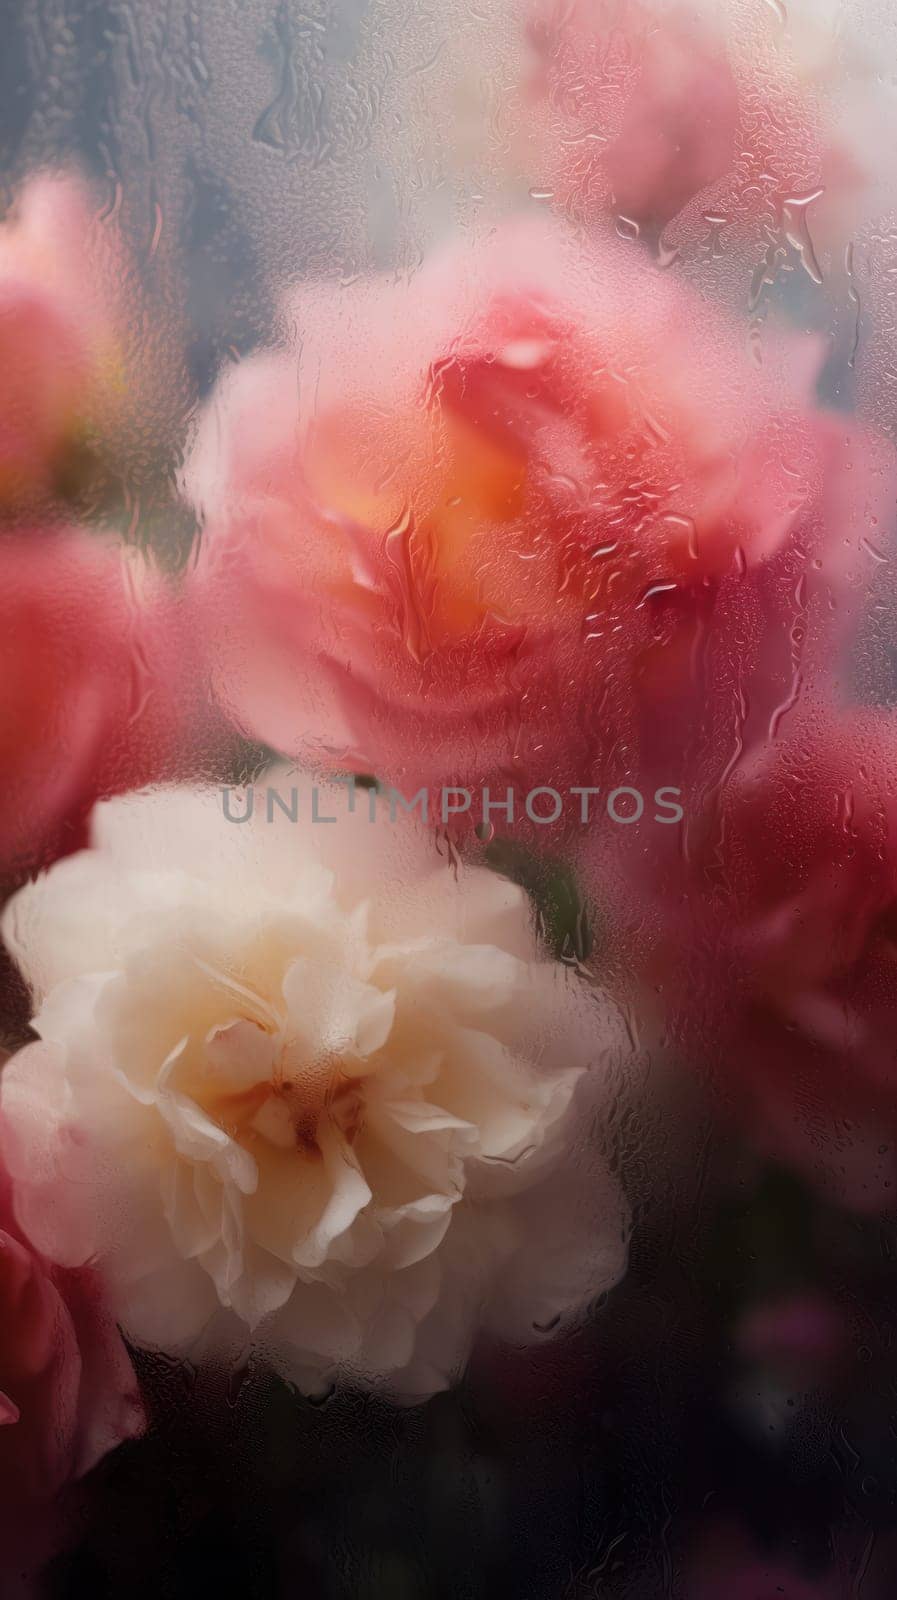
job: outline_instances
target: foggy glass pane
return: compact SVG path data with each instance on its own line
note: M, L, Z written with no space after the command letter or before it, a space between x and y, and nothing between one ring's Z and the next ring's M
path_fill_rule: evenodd
M10 0L0 25L0 1596L224 1595L549 1600L891 1600L897 1586L897 650L894 519L897 496L897 18L885 0Z

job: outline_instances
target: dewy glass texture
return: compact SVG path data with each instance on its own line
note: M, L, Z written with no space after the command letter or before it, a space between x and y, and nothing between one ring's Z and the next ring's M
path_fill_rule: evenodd
M0 1597L227 1595L331 1600L894 1600L897 1582L897 14L877 0L8 0L0 31Z

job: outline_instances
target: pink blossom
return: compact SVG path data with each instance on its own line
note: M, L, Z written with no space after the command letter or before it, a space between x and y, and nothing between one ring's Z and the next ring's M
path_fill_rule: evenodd
M290 348L253 356L224 374L200 427L186 482L206 521L195 575L219 696L241 728L277 748L335 769L367 771L406 785L511 779L582 782L614 752L632 748L638 709L689 672L690 636L701 597L727 574L767 563L800 531L816 544L841 473L828 424L804 408L819 357L815 341L781 341L779 360L758 371L734 325L614 240L586 245L558 226L511 220L481 243L456 243L426 262L415 278L303 287L285 312L296 337ZM834 564L840 572L860 533L847 500ZM852 495L869 496L870 474L855 472Z
M897 721L890 712L871 708L840 712L807 703L797 709L778 734L742 753L714 786L694 787L685 802L687 819L674 841L651 836L639 859L633 851L624 872L632 937L627 949L679 1058L710 1072L729 1109L743 1119L764 1151L807 1173L853 1207L872 1211L892 1204L897 1187L897 1122L893 1107L897 1069L893 1026L897 1003Z
M102 1285L92 1269L67 1270L50 1264L32 1247L15 1221L11 1183L5 1172L0 1172L0 1474L3 1484L3 1521L16 1508L51 1498L70 1480L82 1476L121 1441L139 1436L145 1425L143 1405L129 1356L104 1303Z
M200 759L210 727L204 725L201 678L188 618L173 589L138 555L105 538L75 528L49 532L39 529L4 536L0 545L0 764L3 772L4 801L0 835L0 872L18 872L80 845L89 808L97 797L167 777Z
M520 157L533 179L567 214L591 225L612 222L625 237L666 235L665 259L673 247L706 262L727 253L741 272L754 274L754 296L780 273L801 265L817 283L830 267L836 271L882 167L881 132L892 114L879 88L875 60L856 48L850 64L851 104L842 114L832 84L844 84L836 31L808 5L789 5L786 28L774 7L739 8L727 20L711 5L660 7L651 0L538 0L525 16L532 63L527 77Z
M693 197L727 173L735 160L739 110L738 91L722 39L706 18L684 9L660 16L638 0L548 0L535 9L528 29L535 62L529 90L535 119L537 175L552 186L555 201L582 216L619 215L634 225L667 223Z
M40 174L28 179L0 228L0 508L17 508L51 492L71 450L77 447L122 385L121 357L122 331L115 306L122 295L125 259L115 227L97 219L97 210L86 184L74 175Z

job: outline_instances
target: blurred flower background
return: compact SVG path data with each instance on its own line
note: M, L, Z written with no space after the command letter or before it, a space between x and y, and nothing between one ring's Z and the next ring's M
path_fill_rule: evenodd
M891 1600L897 1589L897 318L897 17L877 0L17 0L4 14L0 82L0 872L5 946L0 961L0 1594L14 1596L517 1597L521 1600ZM380 786L402 789L675 793L681 819L530 816L393 817ZM321 828L263 815L227 823L219 792L272 783L324 801L352 779L352 817Z

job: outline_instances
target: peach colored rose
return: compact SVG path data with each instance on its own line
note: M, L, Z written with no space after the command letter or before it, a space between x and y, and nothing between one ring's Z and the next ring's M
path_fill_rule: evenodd
M306 286L286 309L290 347L250 357L224 374L201 422L186 481L206 521L194 574L219 696L240 727L276 748L334 769L367 771L405 786L460 781L585 782L602 765L632 755L639 704L688 674L692 623L707 595L727 574L754 572L799 534L822 568L840 571L867 527L856 516L872 494L873 469L843 473L829 423L804 409L819 353L812 341L789 343L759 372L734 326L617 241L586 245L560 226L511 219L480 244L457 243L426 262L414 279ZM843 494L831 560L822 540L825 508Z

